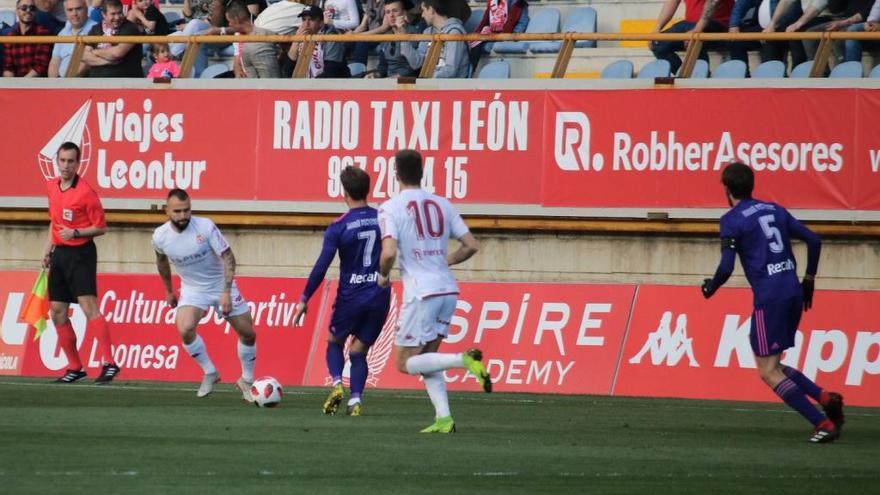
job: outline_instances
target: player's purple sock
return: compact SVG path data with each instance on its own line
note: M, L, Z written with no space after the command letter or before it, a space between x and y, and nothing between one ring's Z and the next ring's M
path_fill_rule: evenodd
M360 353L350 352L349 356L350 362L350 396L352 399L360 397L365 387L368 373L368 367L365 353Z
M774 392L790 407L796 411L816 427L827 418L815 408L810 402L807 397L797 384L791 378L787 378L782 381L774 388Z
M821 402L821 398L823 389L804 375L798 370L794 368L786 366L782 366L783 373L797 385L804 393L818 402Z
M336 342L328 341L326 353L326 359L328 370L335 383L341 381L344 364L344 354L342 345Z

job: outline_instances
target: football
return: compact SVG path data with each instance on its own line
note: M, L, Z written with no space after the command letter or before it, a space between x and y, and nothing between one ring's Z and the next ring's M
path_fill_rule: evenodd
M256 379L253 383L251 389L251 394L254 399L254 403L259 407L268 408L275 407L279 405L281 401L283 393L280 383L273 377L266 376Z

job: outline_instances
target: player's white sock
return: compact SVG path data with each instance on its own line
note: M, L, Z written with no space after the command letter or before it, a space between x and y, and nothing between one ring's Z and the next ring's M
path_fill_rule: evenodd
M238 355L241 361L242 373L242 378L248 382L253 382L254 376L254 371L256 355L256 345L249 346L244 344L239 340L237 345Z
M351 398L353 399L349 399L349 400L347 403L348 406L352 406L353 405L361 402L361 399L359 398Z
M464 366L461 353L442 353L433 352L431 353L425 353L410 357L406 362L406 368L409 374L413 375L420 374L427 374L454 368L463 368Z
M203 340L200 335L196 335L195 340L189 344L183 344L186 351L199 365L205 374L215 373L217 371L210 358Z
M423 374L423 377L426 389L436 412L436 418L443 418L451 415L449 407L446 383L445 378L443 373L438 371L433 373Z

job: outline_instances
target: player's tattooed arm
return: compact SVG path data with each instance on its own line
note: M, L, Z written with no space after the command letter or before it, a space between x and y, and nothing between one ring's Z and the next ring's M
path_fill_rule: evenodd
M173 292L171 268L167 255L155 251L157 269L167 293L171 293Z
M231 249L228 249L220 255L224 265L224 291L228 292L231 290L231 286L235 275L236 265L235 257Z

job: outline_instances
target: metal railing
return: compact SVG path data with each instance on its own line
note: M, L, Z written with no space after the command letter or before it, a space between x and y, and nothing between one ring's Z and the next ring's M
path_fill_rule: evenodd
M212 44L268 42L283 43L299 42L303 44L293 71L293 78L305 78L317 42L353 42L427 41L431 43L419 75L420 78L431 78L442 51L444 42L457 41L560 41L561 45L550 78L564 78L577 41L682 41L686 43L685 57L678 76L685 78L690 76L704 44L715 41L798 41L811 40L819 42L810 77L821 77L827 69L833 42L843 40L880 41L880 32L845 32L752 33L689 33L673 34L657 33L645 34L623 33L565 33L471 34L389 34L367 35L358 34L316 35L245 35L241 36L217 35L165 36L4 36L3 43L13 44L32 43L74 43L75 47L66 73L66 77L74 77L81 61L86 45L101 43L186 43L187 47L181 61L181 77L188 77L191 73L199 49L202 44ZM584 48L584 54L588 53L589 48Z

